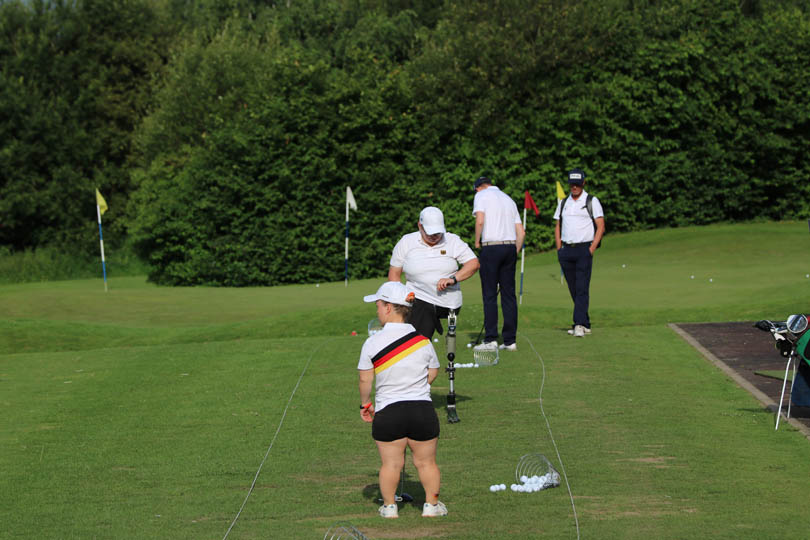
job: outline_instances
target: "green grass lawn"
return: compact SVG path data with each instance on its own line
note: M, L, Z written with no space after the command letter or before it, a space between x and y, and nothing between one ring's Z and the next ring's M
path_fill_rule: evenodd
M367 425L359 419L356 362L373 307L361 302L383 279L343 283L252 289L160 288L137 278L111 279L106 294L101 279L0 286L0 538L222 538L242 505L265 453L267 457L253 491L229 538L320 538L336 521L349 521L371 538L577 538L576 522L566 486L537 493L489 492L491 483L512 484L517 460L525 453L541 452L559 467L555 442L570 484L582 539L807 538L810 443L787 423L773 431L773 416L667 327L668 322L784 319L790 313L807 311L810 264L802 246L810 240L805 222L711 226L607 236L595 259L591 314L595 333L581 340L566 335L573 310L553 252L527 257L517 352L504 354L498 367L457 371L459 424L445 422L446 375L434 382L434 401L443 424L438 459L443 476L442 496L451 513L445 518L425 521L414 504L401 507L399 521L376 518L378 457ZM472 361L464 343L479 332L482 320L478 278L464 283L465 305L459 320L459 362ZM404 490L424 500L413 465L408 462Z

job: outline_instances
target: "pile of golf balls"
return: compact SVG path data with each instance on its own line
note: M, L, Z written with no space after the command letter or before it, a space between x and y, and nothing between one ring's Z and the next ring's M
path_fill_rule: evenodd
M559 475L557 474L547 473L542 476L534 475L530 477L523 475L520 479L522 484L513 484L510 486L512 491L519 492L537 492L547 487L551 487L559 484Z
M478 368L480 364L474 363L457 363L453 365L456 368Z
M540 476L536 475L529 477L525 475L521 476L521 484L511 484L510 489L514 492L523 492L527 493L540 491L546 488L558 486L560 479L559 473L555 471ZM488 487L491 492L501 491L506 489L506 484L495 484Z

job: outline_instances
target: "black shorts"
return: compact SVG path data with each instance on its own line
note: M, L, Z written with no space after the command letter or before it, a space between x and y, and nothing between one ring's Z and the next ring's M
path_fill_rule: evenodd
M375 414L372 426L372 436L375 441L386 442L407 438L417 441L427 441L438 437L440 430L438 417L431 401L404 401L391 404Z
M414 301L410 316L406 322L412 324L418 333L429 338L433 337L434 331L443 334L443 330L440 319L447 319L449 312L449 308L438 306L424 301L417 298ZM461 307L455 309L456 314L460 313Z

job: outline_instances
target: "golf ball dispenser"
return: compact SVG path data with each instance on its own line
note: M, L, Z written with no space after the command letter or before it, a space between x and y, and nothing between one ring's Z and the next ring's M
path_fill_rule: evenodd
M448 364L446 370L449 380L449 392L447 396L447 417L449 423L456 423L460 421L456 408L456 396L454 390L454 379L455 369L454 364L456 345L456 326L457 318L454 310L450 310L448 314L448 329L446 337L446 345Z

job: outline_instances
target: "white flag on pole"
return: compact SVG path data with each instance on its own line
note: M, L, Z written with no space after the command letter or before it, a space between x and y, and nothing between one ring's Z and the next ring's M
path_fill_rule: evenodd
M348 185L347 187L347 193L346 191L347 203L348 207L353 210L357 210L357 205L351 189Z
M345 211L346 215L345 226L345 245L344 268L344 274L345 286L348 286L348 263L349 241L349 210L357 210L357 205L351 189L348 185L346 191L346 207Z

